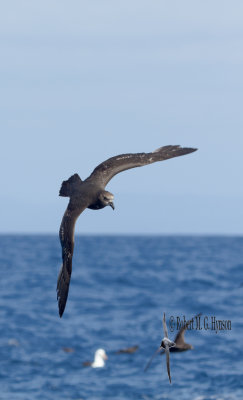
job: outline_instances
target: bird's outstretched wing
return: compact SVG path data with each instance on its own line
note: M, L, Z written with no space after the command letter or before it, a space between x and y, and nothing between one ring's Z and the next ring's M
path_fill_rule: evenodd
M169 350L169 346L166 346L165 348L166 358L167 370L170 383L171 383L170 367L170 357Z
M65 308L68 295L70 281L71 277L72 267L72 259L74 247L74 230L76 221L79 215L84 211L87 206L87 204L76 199L72 198L69 203L62 220L59 233L59 236L62 248L62 257L63 263L60 270L57 282L57 297L59 309L59 314L61 318Z
M184 336L185 332L189 325L191 321L192 320L188 320L181 328L177 334L174 340L174 343L175 341L177 347L183 346L185 342L184 340ZM202 315L202 313L198 313L194 318L196 318Z
M152 152L148 153L139 153L123 154L110 158L97 166L87 180L92 180L93 182L97 182L105 187L110 180L117 174L128 169L139 167L156 162L180 156L191 153L198 149L192 148L183 148L179 146L168 145L160 148Z
M152 362L152 361L157 354L161 351L162 347L160 345L153 354L147 364L144 369L144 371L145 373L150 366Z
M168 338L168 332L165 318L165 314L164 312L163 319L163 326L165 338Z

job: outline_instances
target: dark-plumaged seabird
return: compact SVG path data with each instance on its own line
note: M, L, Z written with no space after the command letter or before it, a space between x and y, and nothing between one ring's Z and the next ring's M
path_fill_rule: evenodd
M82 181L77 173L71 176L67 181L63 181L58 195L71 198L63 217L60 228L59 235L62 248L62 257L63 263L58 276L57 285L57 295L60 318L64 311L68 295L70 281L72 269L72 259L74 247L74 229L76 221L80 214L87 208L94 210L98 210L110 205L114 210L113 198L113 194L105 190L105 188L109 181L117 174L128 169L139 167L172 158L188 154L198 150L194 148L182 148L179 146L164 146L152 152L148 153L122 154L111 158L98 165L87 179Z
M115 354L132 354L136 352L139 348L139 347L140 346L136 345L134 346L133 346L126 348L121 349L115 352Z
M183 324L176 336L174 340L175 346L174 346L170 348L170 352L181 352L193 349L194 347L190 344L186 343L184 339L185 332L190 324L192 320L188 320L185 324ZM165 350L160 348L162 347L160 346L153 355L149 361L145 368L145 372L149 367L154 357L160 352L161 355L165 353ZM194 318L200 317L203 313L198 313Z
M165 316L165 314L164 312L163 319L163 323L164 337L162 340L160 345L149 361L146 367L145 366L145 371L148 369L151 363L151 362L157 353L159 353L162 349L166 354L166 359L167 371L170 383L171 383L170 364L170 357L169 353L170 351L176 344L168 338L168 333Z
M73 353L75 350L73 348L67 347L63 347L62 350L67 353Z

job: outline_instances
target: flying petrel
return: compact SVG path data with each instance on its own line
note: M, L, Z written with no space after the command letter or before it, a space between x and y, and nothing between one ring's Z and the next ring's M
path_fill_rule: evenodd
M161 343L160 347L161 347L165 350L166 356L166 358L167 370L170 383L171 383L170 366L170 361L169 350L175 346L175 343L168 338L168 332L166 324L165 316L165 312L164 314L163 319L163 324L164 332L165 336Z
M62 257L63 263L60 270L57 282L57 295L60 318L64 311L68 295L70 281L72 269L72 259L74 247L74 229L76 221L80 214L87 208L95 210L101 209L107 206L111 206L114 209L113 199L114 195L104 189L113 176L125 170L180 156L191 153L198 149L192 148L182 148L179 146L164 146L152 152L148 153L122 154L111 158L98 165L86 180L83 182L77 173L71 176L67 181L63 181L61 188L58 196L69 197L70 201L64 214L60 227L59 236L62 248Z
M170 366L170 358L169 353L172 348L177 345L176 344L168 338L168 332L165 318L165 314L164 312L163 319L163 324L164 334L165 336L162 340L160 345L156 351L153 355L145 368L145 372L148 369L154 356L163 349L166 354L166 362L168 375L170 383L171 383Z
M184 335L186 330L190 324L192 320L188 320L181 328L175 337L174 342L175 344L176 345L170 348L170 352L181 352L193 349L193 346L190 344L186 343L184 339ZM161 355L165 353L165 350L160 348L162 347L160 346L153 355L149 361L145 368L145 372L149 367L154 357L160 352ZM198 313L193 319L201 316L202 314L203 313Z

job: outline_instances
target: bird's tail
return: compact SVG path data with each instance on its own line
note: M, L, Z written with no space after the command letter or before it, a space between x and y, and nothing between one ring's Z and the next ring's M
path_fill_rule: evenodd
M59 196L68 197L70 197L74 192L75 188L77 184L83 182L77 173L73 175L67 180L62 182L62 184L59 192Z

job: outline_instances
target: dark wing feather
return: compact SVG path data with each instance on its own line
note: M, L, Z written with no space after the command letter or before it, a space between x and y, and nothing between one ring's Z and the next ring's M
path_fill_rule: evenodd
M86 204L80 204L80 200L75 202L75 198L71 199L65 212L62 221L60 228L59 235L60 240L62 248L62 257L63 263L60 270L57 282L57 295L59 310L60 318L64 312L68 294L70 281L71 277L72 269L72 259L74 247L74 230L76 221L79 215L84 211L87 206Z
M186 328L186 323L179 331L176 336L174 340L174 341L176 344L176 346L181 346L185 343L184 338L184 336Z
M152 152L148 153L123 154L111 158L98 165L87 179L88 180L97 181L105 187L110 180L117 174L128 169L139 167L156 162L180 156L191 153L198 149L192 148L182 148L179 146L164 146Z
M177 334L174 340L174 341L178 347L183 346L185 342L184 339L185 330L186 330L191 321L192 320L188 320L182 327ZM201 316L201 313L200 313L198 314L193 318L195 318Z

